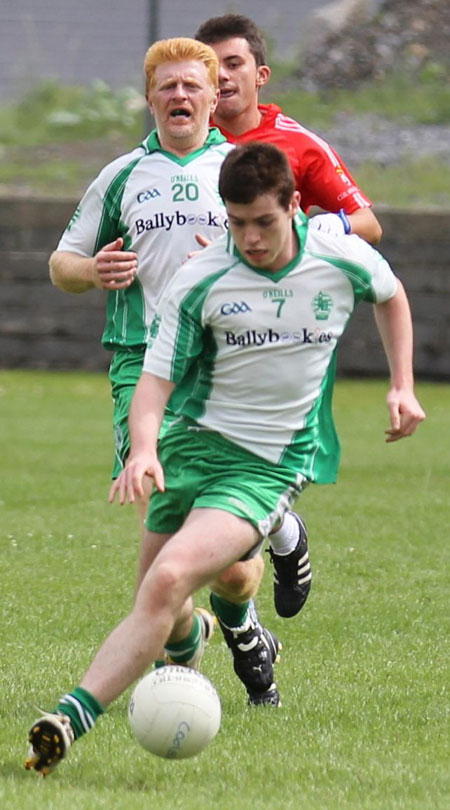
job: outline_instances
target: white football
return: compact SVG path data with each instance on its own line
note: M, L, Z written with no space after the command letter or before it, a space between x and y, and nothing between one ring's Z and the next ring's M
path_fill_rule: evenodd
M129 703L128 714L131 729L137 740L144 749L158 756L170 759L181 759L191 757L201 752L216 735L219 730L221 721L221 705L219 695L210 680L200 673L190 668L172 665L156 669L142 678L135 687Z

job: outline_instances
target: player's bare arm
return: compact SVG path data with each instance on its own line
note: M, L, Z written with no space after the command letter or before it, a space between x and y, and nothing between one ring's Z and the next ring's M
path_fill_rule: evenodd
M144 493L143 480L145 476L150 476L159 490L164 492L164 474L157 455L157 444L160 427L164 416L165 407L174 388L174 384L155 375L143 372L135 390L130 410L129 422L130 426L131 450L127 463L122 472L112 485L109 496L109 502L113 502L118 492L121 506L127 502L134 504L136 497L142 497Z
M366 207L358 209L347 217L351 227L351 233L358 235L371 244L375 245L380 241L382 234L382 228L371 208Z
M389 364L391 381L391 385L387 398L391 427L386 430L386 442L393 442L405 437L412 435L418 426L425 418L425 414L414 393L414 384L412 359L413 355L413 332L410 308L403 285L398 281L397 293L389 301L375 305L375 318Z
M136 252L132 251L122 251L123 239L119 237L99 250L94 257L85 257L73 252L55 250L50 257L50 275L52 283L63 291L73 293L82 293L96 287L107 290L117 290L129 287L134 280L138 265Z

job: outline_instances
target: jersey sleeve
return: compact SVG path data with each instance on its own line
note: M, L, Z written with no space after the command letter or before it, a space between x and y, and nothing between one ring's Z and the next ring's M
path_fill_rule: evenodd
M130 158L138 154L138 149L130 155L122 155L103 168L95 180L91 183L80 202L58 244L57 250L73 252L86 257L91 257L106 244L120 235L119 224L120 211L115 209L108 200L113 183L120 174L121 169L130 162ZM115 220L112 214L113 210L115 214Z
M396 293L398 285L397 278L386 259L377 251L373 250L375 255L372 270L372 295L369 299L375 303L382 303L391 299Z
M394 296L397 290L397 278L391 266L381 253L363 239L357 235L335 235L308 227L307 240L305 251L309 251L317 260L322 260L339 269L347 278L352 287L355 302L364 301L371 303L381 303L388 300Z
M353 253L354 265L354 274L359 275L362 282L360 289L361 293L360 299L372 303L383 303L393 297L397 290L397 278L389 263L380 252L356 235L340 237L347 252L349 250Z
M306 211L312 206L318 206L328 212L337 212L342 208L348 215L363 207L371 207L372 202L359 188L346 166L332 147L325 141L314 133L306 132L301 136L307 140L301 147L302 154L300 161L300 177L301 207Z
M101 180L99 176L89 187L81 200L59 242L56 250L73 252L89 258L94 255L101 223L103 208L103 197Z
M185 280L186 274L182 267L169 284L161 300L159 307L152 324L150 340L144 357L143 370L174 383L179 383L188 371L194 359L202 353L204 332L204 327L198 318L198 314L190 305L191 296Z

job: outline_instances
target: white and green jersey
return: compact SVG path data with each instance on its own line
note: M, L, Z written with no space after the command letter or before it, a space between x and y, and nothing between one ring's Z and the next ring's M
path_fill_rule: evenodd
M337 344L358 301L384 302L396 293L397 281L387 261L375 250L357 236L333 236L308 228L307 223L297 218L295 222L300 244L298 255L285 267L276 273L259 270L248 265L240 255L229 234L219 239L187 263L177 273L164 294L152 331L153 337L144 359L144 370L178 384L170 403L176 410L202 428L217 431L232 442L265 459L301 473L310 480L325 483L335 481L339 462L339 446L332 415L331 402L335 371Z
M225 209L218 193L218 176L223 159L232 147L217 129L211 129L204 147L182 158L161 149L158 137L155 131L135 150L118 158L106 166L87 190L59 243L58 250L71 251L90 258L106 244L121 236L124 240L124 249L137 251L138 270L135 282L129 288L108 293L106 326L103 335L103 343L108 348L139 346L146 344L158 301L168 282L190 252L199 248L194 235L199 232L212 241L226 230L227 222Z

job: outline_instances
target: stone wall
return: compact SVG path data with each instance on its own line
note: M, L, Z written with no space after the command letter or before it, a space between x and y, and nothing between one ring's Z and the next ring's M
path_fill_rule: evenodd
M100 341L104 320L104 292L95 290L82 295L69 295L53 287L48 278L48 258L76 205L76 201L68 201L0 199L0 368L107 369L109 355L101 346ZM402 280L409 294L415 326L415 374L420 378L450 380L450 215L446 213L415 214L396 211L377 212L384 230L382 251ZM386 375L387 367L370 306L360 305L342 341L339 356L340 375Z
M59 241L60 236L76 207L76 201L32 200L34 201L0 199L0 368L107 369L109 355L100 344L104 318L105 294L98 289L81 295L67 294L54 287L49 280L48 257Z
M416 376L423 379L450 380L450 212L415 213L396 211L375 211L384 229L380 249L406 287L413 316L415 341L414 364ZM387 365L373 317L367 305L361 304L357 309L341 343L339 368L342 375L377 375L386 373Z

